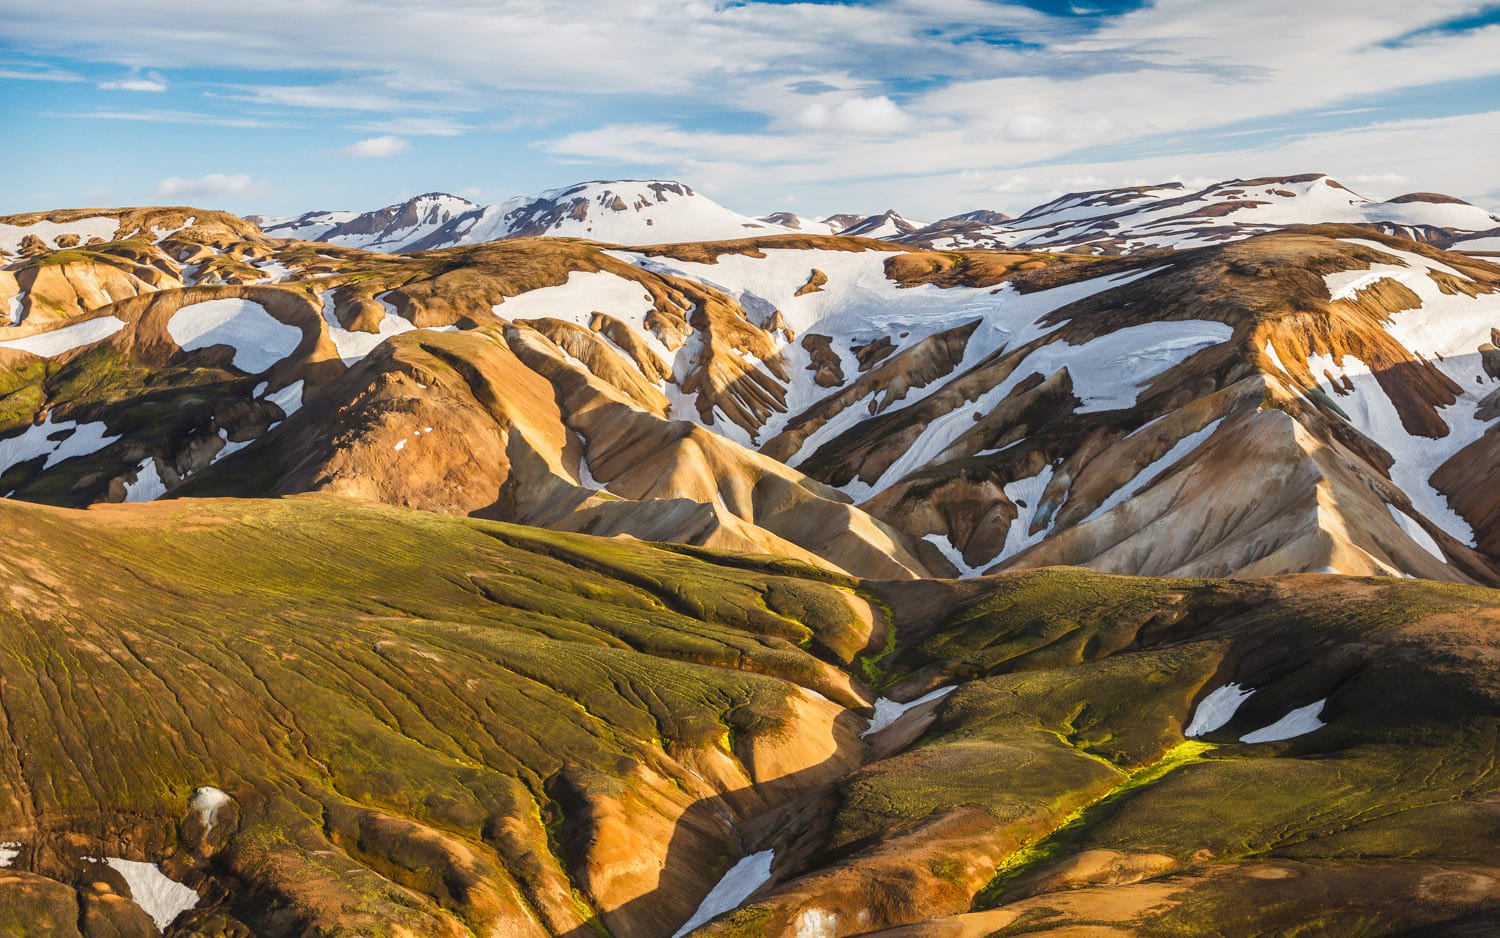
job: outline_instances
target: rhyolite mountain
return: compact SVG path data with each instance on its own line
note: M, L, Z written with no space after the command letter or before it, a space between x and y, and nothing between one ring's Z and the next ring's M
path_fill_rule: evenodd
M958 249L821 233L859 220L735 219L677 183L598 183L487 209L438 195L367 216L326 213L278 223L187 207L61 211L0 218L0 553L0 934L666 936L1100 934L1480 934L1500 923L1500 786L1492 770L1500 723L1500 487L1500 267L1450 245L1458 224L1269 216L1177 249ZM1086 211L1184 196L1094 196ZM1328 182L1302 181L1305 197L1338 196ZM1021 224L973 212L963 226Z
M1418 192L1378 201L1364 197L1326 175L1308 175L1222 181L1194 191L1179 183L1069 193L1014 217L982 208L928 223L909 220L893 209L870 215L842 213L817 220L782 211L752 219L729 210L682 183L668 180L596 181L514 198L487 208L445 193L429 193L367 213L316 211L293 218L248 216L268 234L389 252L415 251L523 237L575 237L626 245L733 239L777 233L838 234L884 240L941 250L1009 249L1115 255L1216 244L1295 225L1345 223L1471 252L1500 251L1490 240L1500 228L1500 217L1447 194Z

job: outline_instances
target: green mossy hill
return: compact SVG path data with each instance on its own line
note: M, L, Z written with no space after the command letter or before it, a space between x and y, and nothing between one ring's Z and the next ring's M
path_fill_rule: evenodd
M0 501L0 547L9 559L0 575L0 841L21 841L24 883L0 870L0 935L40 909L62 916L57 882L95 891L103 873L80 857L112 855L155 861L205 893L207 911L183 918L186 924L228 914L261 934L530 934L567 933L595 914L593 895L575 903L572 883L585 872L556 855L550 840L604 839L590 817L617 801L687 805L722 794L758 742L798 732L800 686L858 706L846 679L798 645L832 645L857 623L843 589L780 561L720 563L650 546L307 497L277 501L185 501L74 512ZM199 785L219 787L235 800L208 832L187 803ZM663 901L665 916L689 914L673 896ZM711 763L729 774L715 784L704 777Z
M928 908L895 912L900 925L949 914L957 934L1046 934L1070 928L1143 935L1380 934L1478 915L1500 906L1500 782L1493 770L1500 738L1500 592L1425 582L1307 576L1258 581L1152 580L1056 568L973 583L892 585L879 589L903 627L885 666L907 698L930 686L960 684L934 709L931 725L912 747L867 766L839 783L814 877L782 910L802 908L803 897L891 874L893 845L942 871L909 888ZM1189 740L1184 732L1202 698L1231 681L1254 691L1224 725ZM1278 742L1244 743L1239 739L1319 701L1322 727ZM784 910L775 921L794 923L799 913ZM957 898L939 879L965 887Z

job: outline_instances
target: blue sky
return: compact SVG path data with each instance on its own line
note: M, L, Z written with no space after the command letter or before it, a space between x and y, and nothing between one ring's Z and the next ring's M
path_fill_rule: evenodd
M445 190L483 202L594 178L676 177L745 213L899 210L922 219L979 207L1018 211L1068 190L1167 181L1198 183L1237 176L1329 172L1368 196L1436 189L1500 209L1500 3L1387 0L1093 0L876 0L806 3L759 0L518 0L411 3L406 0L267 0L250 6L167 0L6 0L0 22L0 118L12 142L0 188L0 213L68 206L179 203L278 214L317 208L371 208L423 191Z

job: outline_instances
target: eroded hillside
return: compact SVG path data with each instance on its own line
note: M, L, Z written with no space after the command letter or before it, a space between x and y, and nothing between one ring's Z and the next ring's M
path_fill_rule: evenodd
M1500 516L1489 480L1500 408L1500 270L1484 261L1352 227L1297 229L1195 250L1110 260L1059 254L919 250L855 238L803 235L625 250L565 239L516 240L396 256L265 236L244 221L177 209L8 219L6 230L32 247L10 266L12 324L0 341L0 491L17 498L66 505L187 495L274 495L318 491L553 528L781 554L866 578L946 576L1064 563L1129 574L1215 576L1328 571L1496 583Z
M1500 723L1500 684L1494 668L1500 592L1392 579L1151 580L1059 568L966 581L856 581L793 561L585 537L313 495L281 500L182 500L75 511L0 501L0 788L0 932L102 935L549 935L660 938L694 919L695 935L1021 934L1084 928L1100 934L1262 934L1274 928L1386 933L1447 922L1489 923L1500 897L1495 746Z

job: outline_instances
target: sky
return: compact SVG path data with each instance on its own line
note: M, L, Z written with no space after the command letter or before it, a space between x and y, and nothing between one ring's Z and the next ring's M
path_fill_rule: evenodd
M0 0L0 126L7 141L0 214L63 207L180 204L283 216L315 209L371 209L427 191L447 191L484 203L591 179L672 178L746 214L898 211L922 221L980 208L1017 212L1068 191L1175 181L1198 186L1223 179L1324 171L1369 197L1437 190L1500 210L1500 2L1392 0L818 0L428 0L260 0L252 5L173 0Z

